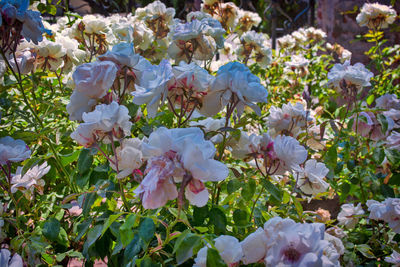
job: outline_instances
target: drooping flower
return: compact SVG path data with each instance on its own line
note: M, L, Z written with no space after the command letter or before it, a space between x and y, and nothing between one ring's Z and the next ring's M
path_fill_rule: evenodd
M170 30L174 22L173 19L175 15L175 8L167 8L164 3L158 1L154 1L145 7L136 9L135 14L137 18L145 22L147 26L152 30L156 38L159 39L166 37Z
M301 170L299 164L302 164L306 160L307 156L307 150L302 146L301 146L297 140L289 136L284 136L280 135L275 138L272 143L268 143L272 150L269 151L269 155L271 160L277 160L273 164L277 167L275 174L277 175L282 174L286 171L297 171Z
M106 143L111 143L110 135L111 135L118 139L130 135L131 125L128 108L113 101L110 105L105 104L97 105L94 111L86 113L83 113L82 117L83 121L71 135L71 137L79 144L83 146L88 147L99 141Z
M105 54L98 57L99 60L104 62L111 61L118 65L119 69L125 67L130 68L134 74L136 84L141 82L137 79L139 79L144 71L148 68L151 67L151 63L149 61L138 54L136 54L134 48L134 44L130 43L123 42L118 44L114 45L111 51L107 51Z
M11 182L12 186L11 188L11 192L14 193L18 190L25 193L29 191L33 192L34 188L36 188L40 194L41 192L42 194L45 183L41 178L49 172L50 168L47 164L45 161L43 164L35 166L27 170L25 174L22 175L22 167L18 166L16 173L12 178Z
M78 66L72 76L74 80L75 86L75 90L82 93L88 97L98 99L106 95L107 92L111 87L114 82L118 70L116 66L113 62L109 61L94 61L96 62L86 63Z
M74 65L76 66L82 64L87 55L87 52L78 48L79 47L79 43L74 39L73 39L63 36L60 35L55 38L55 42L59 44L63 47L66 52L66 54L64 58L64 61L63 72L67 72L67 73L71 71Z
M22 258L19 254L16 253L12 256L11 252L8 249L4 248L0 250L0 266L5 267L23 267L24 265Z
M324 248L323 254L328 258L330 262L335 264L331 266L340 267L340 262L339 260L340 256L344 254L345 250L344 246L341 240L342 239L340 239L325 232L324 239L325 240L329 242L328 246Z
M313 116L311 115L309 111L305 110L303 105L299 101L294 105L290 104L292 103L283 104L282 109L271 105L269 116L265 120L269 129L268 132L272 137L276 136L280 134L297 136L300 132L303 129L313 120Z
M324 163L318 162L314 159L311 159L305 162L304 171L299 173L298 184L301 190L306 194L315 195L324 192L328 189L329 185L324 179L327 174L328 174L329 170Z
M352 204L344 204L341 206L341 210L338 215L337 218L339 226L340 225L344 225L346 228L351 229L355 227L359 220L359 215L363 215L365 213L361 206L360 202L356 207L355 205L351 203Z
M395 10L390 6L384 5L377 3L365 3L356 18L357 23L361 26L366 26L371 29L382 29L386 28L395 21L397 14Z
M332 68L328 73L329 84L339 92L344 89L347 89L354 85L359 92L363 87L370 86L370 79L374 76L372 72L365 68L365 66L361 63L357 63L354 65L350 65L350 61L346 61L345 63L341 64L335 64ZM345 82L344 87L346 88L343 88L343 81Z
M31 151L24 141L19 139L15 140L11 137L9 136L5 136L7 137L0 138L0 164L3 165L7 164L9 162L18 162L23 161L31 156Z
M259 115L261 114L261 110L255 103L266 103L268 94L266 88L260 83L260 79L251 72L247 66L237 62L231 62L219 68L215 81L210 88L210 90L204 98L202 107L199 112L207 116L212 116L216 114L224 107L233 100L236 105L237 113L241 115L246 105L250 107Z
M395 94L385 94L376 99L376 107L379 108L387 110L394 109L400 110L400 101Z
M215 243L215 247L218 251L222 259L228 266L232 266L240 261L243 255L242 248L239 242L236 237L226 235L222 235L214 239ZM208 246L204 246L206 247L201 248L198 253L194 263L193 267L207 267L207 254Z
M47 33L51 35L51 32L45 29L42 22L42 18L40 12L36 11L28 10L29 4L28 0L17 1L13 0L4 0L0 2L0 26L4 26L3 30L4 29L21 28L19 27L15 27L16 21L22 24L22 29L20 33L26 40L31 41L36 44L43 39L43 33ZM7 32L2 36L6 36L12 32Z
M261 22L261 18L258 14L258 13L253 12L240 9L239 8L238 14L237 29L238 27L237 32L239 35L248 31L253 27L257 27Z
M53 42L45 39L38 44L36 63L38 67L44 69L48 69L51 71L56 71L64 66L64 57L66 54L66 50L61 44L57 42Z
M175 59L176 63L182 61L189 62L193 59L202 60L211 60L217 48L223 47L224 40L223 35L225 32L220 23L216 20L212 18L205 18L200 21L196 19L186 23L180 23L176 24L171 32L172 43L170 45L168 49L168 53L171 58Z
M400 151L400 133L393 131L387 138L385 144L389 149L393 149L398 150Z
M81 92L74 90L70 98L70 103L68 103L66 108L69 115L69 119L72 120L78 120L78 121L82 120L82 116L86 111L86 113L91 111L92 109L97 103L96 99L88 97L87 95Z
M195 205L202 206L206 204L208 199L208 193L207 189L203 184L208 181L220 181L226 178L228 174L228 170L226 166L220 162L213 159L216 150L212 142L204 140L203 132L197 128L186 128L168 129L160 127L150 135L147 143L142 144L143 157L148 159L145 178L134 192L141 197L143 205L146 209L154 209L163 206L167 201L178 197L178 192L175 183L181 183L185 190L191 192L185 192L186 196L191 203Z
M141 148L142 141L137 138L132 138L128 139L123 139L120 146L116 148L116 158L118 161L118 170L121 171L117 174L117 178L123 178L133 173L134 170L139 168L143 163ZM115 162L110 162L111 168L117 171L117 167Z
M20 45L15 53L16 57L17 58L13 59L11 54L8 60L12 68L15 72L19 72L18 71L22 74L27 74L31 72L34 68L34 63L36 59L36 54L32 48L20 48Z
M242 60L247 64L251 64L256 62L260 64L261 67L265 67L269 65L272 60L272 51L270 47L270 43L267 36L261 33L258 33L254 31L248 31L243 34L240 38L241 45L237 48L235 52L238 58Z
M185 108L185 110L189 112L193 109L202 105L203 98L207 93L210 86L214 80L214 76L210 75L207 71L199 66L193 62L188 64L182 60L179 65L172 68L172 71L174 75L172 79L168 83L168 93L169 101L171 101L174 106L181 106Z
M400 199L396 198L386 198L383 202L379 202L374 200L368 200L366 203L370 212L369 218L376 220L382 220L388 223L390 228L392 228L395 233L400 233Z
M260 136L253 134L249 136L243 132L238 142L232 146L233 150L232 155L237 158L254 158L263 159L264 162L262 168L265 171L269 174L281 175L288 171L290 172L294 171L301 172L302 170L300 166L307 158L307 150L295 139L289 136L280 135L274 138L272 138L266 133Z
M392 254L389 256L385 257L385 262L393 264L392 266L397 267L399 267L400 265L400 253L396 252L398 251L393 250Z
M136 91L130 93L134 96L133 103L139 105L147 103L146 109L147 107L148 116L151 118L155 117L159 106L166 100L168 91L167 88L168 83L173 77L172 67L168 60L162 60L159 65L153 65L148 68L142 73L141 78L141 83L136 87Z

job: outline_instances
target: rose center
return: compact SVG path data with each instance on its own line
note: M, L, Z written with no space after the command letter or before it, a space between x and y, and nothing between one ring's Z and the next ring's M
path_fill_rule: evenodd
M300 259L301 253L296 250L295 248L291 247L290 247L283 251L284 260L290 263L294 263L298 261Z

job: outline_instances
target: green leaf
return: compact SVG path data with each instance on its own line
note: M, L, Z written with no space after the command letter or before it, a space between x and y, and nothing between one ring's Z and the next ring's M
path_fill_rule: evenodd
M137 216L134 214L129 214L126 219L125 223L122 226L121 224L120 231L121 241L124 247L128 245L134 237L134 233L133 230L136 220Z
M399 186L400 184L400 173L395 173L391 176L393 177L390 177L388 184L391 185Z
M86 239L87 246L88 248L92 246L101 235L103 226L99 224L97 225L96 225L92 228L89 231L87 235L87 241Z
M272 196L276 201L281 202L282 202L282 193L274 184L267 180L263 179L262 181L263 185L266 189Z
M88 184L91 174L91 172L89 171L85 173L79 173L81 172L76 173L75 177L75 181L77 185L81 188Z
M377 117L378 122L381 124L383 134L384 132L385 134L388 128L388 122L386 116L382 114L378 114Z
M53 5L47 5L47 13L49 13L51 15L55 16L57 12L57 8Z
M174 248L173 253L175 254L181 244L186 236L187 236L190 232L191 234L190 229L186 229L186 230L179 234L179 235L174 245Z
M140 223L139 228L139 235L145 242L149 242L154 236L154 235L156 228L153 219L149 218L146 218Z
M65 167L66 166L73 162L77 159L80 154L80 151L78 150L75 151L69 154L64 155L60 155L61 164Z
M77 165L79 173L83 174L89 171L92 165L93 161L93 157L91 154L89 149L83 148L85 149L82 149L78 159L78 163Z
M293 196L292 199L295 206L297 212L299 216L302 216L303 212L303 208L301 204L297 199L297 198Z
M114 221L119 218L122 214L123 213L119 213L117 214L113 214L109 216L103 225L103 227L101 235L103 236L104 234Z
M238 190L241 186L241 185L240 181L236 179L233 179L228 182L227 187L228 194L231 194Z
M371 105L375 99L375 96L371 94L367 99L366 101L368 105Z
M364 256L371 259L371 258L375 258L375 256L371 250L371 247L366 244L360 244L355 246L358 251Z
M78 242L82 238L89 228L91 224L93 219L90 218L90 219L84 221L77 226L78 235L77 236L75 239L75 242Z
M382 194L385 197L389 197L394 198L395 196L395 195L394 191L392 187L386 184L381 184L380 187Z
M253 179L249 179L247 183L243 186L241 193L242 197L247 201L251 200L256 190L256 183Z
M136 259L135 256L141 251L143 246L144 246L144 243L139 236L140 235L135 235L131 241L126 248L124 252L124 263L126 264L130 262L131 261Z
M222 259L219 253L216 249L210 248L208 248L207 251L207 255L206 266L209 267L216 267L214 266L222 267L227 266L223 260Z
M180 243L179 246L176 251L176 260L179 266L181 264L193 256L193 249L198 245L201 240L202 239L198 236L191 233L188 233L183 239Z
M206 205L202 207L194 207L193 210L193 218L195 225L202 225L205 219L208 217L209 213L208 206Z
M225 213L218 207L215 207L210 210L209 222L209 226L210 225L214 226L214 230L215 234L225 233L227 221Z
M57 219L53 218L51 218L45 222L42 231L43 235L49 240L52 241L56 241L60 231L61 225L60 227L60 223Z
M65 228L60 228L59 234L57 238L57 243L67 248L68 248L70 243L69 242L68 236L65 230L63 229Z
M91 209L91 207L94 203L97 197L97 194L94 192L89 192L91 193L87 193L85 196L82 209L83 210L83 214L85 217L88 216Z
M395 149L389 149L385 150L385 153L390 163L391 163L395 166L399 164L400 160L400 151Z
M378 165L382 163L385 157L385 153L384 150L378 147L378 148L375 149L373 154L373 158L376 164L377 163Z
M158 267L162 265L160 264L154 263L150 257L148 256L144 257L146 258L141 259L140 263L140 267Z
M336 167L337 163L337 147L335 146L331 146L328 150L325 156L325 162L328 166L329 165L333 167Z
M233 219L234 221L237 226L246 226L249 222L249 217L247 212L243 210L236 209L233 214Z

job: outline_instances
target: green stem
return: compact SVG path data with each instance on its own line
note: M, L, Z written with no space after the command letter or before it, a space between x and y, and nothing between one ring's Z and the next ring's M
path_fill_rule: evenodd
M22 78L20 72L19 67L16 60L15 52L13 52L13 56L15 61L18 72L18 76L17 74L11 66L8 60L5 55L3 50L0 49L0 52L9 69L10 69L14 77L17 79L17 83L20 91L23 97L24 101L26 105L33 115L35 119L42 129L45 129L44 125L42 121L34 109L30 104L26 95L24 89L22 85ZM67 183L72 189L75 193L79 191L78 190L75 185L70 182L68 173L66 171L61 163L61 161L54 147L50 138L44 138L49 141L48 142L50 148L52 152L53 153L57 164L61 170L61 172L65 175L65 179Z
M255 208L256 204L261 196L265 189L265 187L263 186L260 191L260 192L254 202L252 208L249 219L251 223L252 220L252 218Z

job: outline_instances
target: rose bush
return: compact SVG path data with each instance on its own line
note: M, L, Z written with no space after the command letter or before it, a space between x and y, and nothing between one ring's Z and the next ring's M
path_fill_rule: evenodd
M201 11L188 13L186 20L176 19L175 10L156 0L131 14L110 16L69 14L53 24L43 21L39 12L28 8L29 2L0 0L0 104L0 173L0 266L67 266L76 260L88 267L101 263L113 266L381 266L399 265L400 219L400 151L399 46L387 46L383 29L395 24L397 13L391 6L365 3L355 20L369 31L360 38L374 45L366 53L371 61L366 65L351 60L351 53L339 45L327 43L324 31L312 27L301 28L278 39L276 49L272 49L269 36L255 31L262 18L258 14L243 10L231 2L203 0Z

